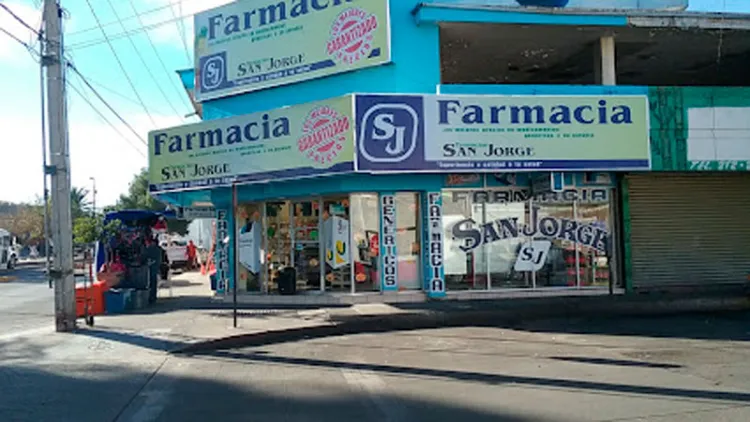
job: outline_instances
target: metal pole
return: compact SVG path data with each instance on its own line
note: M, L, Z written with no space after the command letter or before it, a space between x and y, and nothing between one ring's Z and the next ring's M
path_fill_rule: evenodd
M40 94L41 116L41 135L43 163L43 243L43 249L45 256L45 274L48 280L48 285L50 289L53 287L52 279L50 275L50 269L51 267L49 246L50 242L49 211L48 172L47 147L46 115L45 84L44 62L40 62ZM44 42L44 33L42 29L39 35L39 41L42 46Z
M573 242L573 246L575 247L576 269L576 289L581 289L581 260L579 259L578 252L579 251L578 240ZM578 221L578 199L573 202L573 221Z
M55 249L54 268L49 272L54 282L56 331L61 332L73 331L76 327L75 281L73 272L72 229L70 198L70 162L67 132L67 118L65 96L65 78L63 61L62 24L62 10L58 0L44 0L45 49L42 62L46 70L47 96L49 132L49 148L52 208L51 223Z
M233 306L233 322L234 328L238 328L238 315L237 292L237 276L236 255L238 252L236 248L234 254L235 258L235 262L233 262L235 275L232 280ZM234 220L237 216L237 208L238 204L237 195L237 189L236 185L232 185L232 199L233 197L232 208L233 217L232 219L233 223L230 228L232 231L232 238L234 239L237 232L235 228L236 224ZM232 247L236 247L236 242L233 246Z
M90 181L91 180L93 184L92 199L92 216L96 218L96 196L97 192L96 185L96 180L94 177L90 177Z

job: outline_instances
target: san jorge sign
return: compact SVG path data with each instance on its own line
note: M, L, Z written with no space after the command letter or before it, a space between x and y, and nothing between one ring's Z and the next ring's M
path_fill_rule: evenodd
M272 111L252 114L149 132L149 167L151 191L168 191L289 178L307 177L353 171L354 145L352 106L351 95L324 101L293 106Z
M649 112L647 96L532 96L358 95L356 99L357 170L376 172L405 171L440 171L463 172L606 170L650 170Z
M386 63L390 61L389 17L388 0L242 0L195 15L195 51L196 99L200 101L302 81Z

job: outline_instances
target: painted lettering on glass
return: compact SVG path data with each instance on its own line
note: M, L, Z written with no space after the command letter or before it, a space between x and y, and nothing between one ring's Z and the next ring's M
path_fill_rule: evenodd
M383 251L383 283L387 288L397 286L398 270L398 261L396 247L396 214L395 197L392 195L381 195L381 202L382 228L383 233L381 241L381 247Z
M452 227L451 232L454 239L462 240L463 244L459 248L466 253L483 245L503 240L521 237L552 239L575 242L580 245L591 248L602 253L606 253L608 248L609 234L606 230L596 225L584 223L574 220L548 216L539 218L539 207L532 207L529 224L521 224L518 218L510 218L500 219L478 225L476 221L470 218L458 222Z
M444 258L443 253L442 208L442 193L432 192L427 195L429 223L428 224L428 266L430 279L429 284L430 291L435 292L444 292L445 288L443 276L443 264Z

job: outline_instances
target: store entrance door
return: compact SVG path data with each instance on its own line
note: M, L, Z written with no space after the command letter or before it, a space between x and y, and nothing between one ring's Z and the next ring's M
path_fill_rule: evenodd
M299 200L292 203L292 264L296 271L297 279L297 290L321 290L321 262L325 260L321 255L320 227L321 223L320 200L314 199Z
M267 262L267 293L278 293L278 277L282 269L292 265L291 257L292 245L291 238L290 207L288 202L268 202L266 205L266 232L268 249Z

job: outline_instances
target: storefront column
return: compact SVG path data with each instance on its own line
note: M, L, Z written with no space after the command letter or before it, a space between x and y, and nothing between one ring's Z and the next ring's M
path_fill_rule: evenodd
M394 193L389 192L387 193L381 193L379 197L380 211L380 264L381 292L391 292L398 291L398 255L396 243L397 228L396 209L396 199Z
M444 262L443 221L442 194L438 191L423 192L422 205L423 238L422 245L423 275L423 289L429 298L441 298L445 296L446 292L445 285Z
M600 40L599 45L595 47L595 69L596 83L603 85L612 86L616 85L616 51L614 35L608 34L601 37Z

